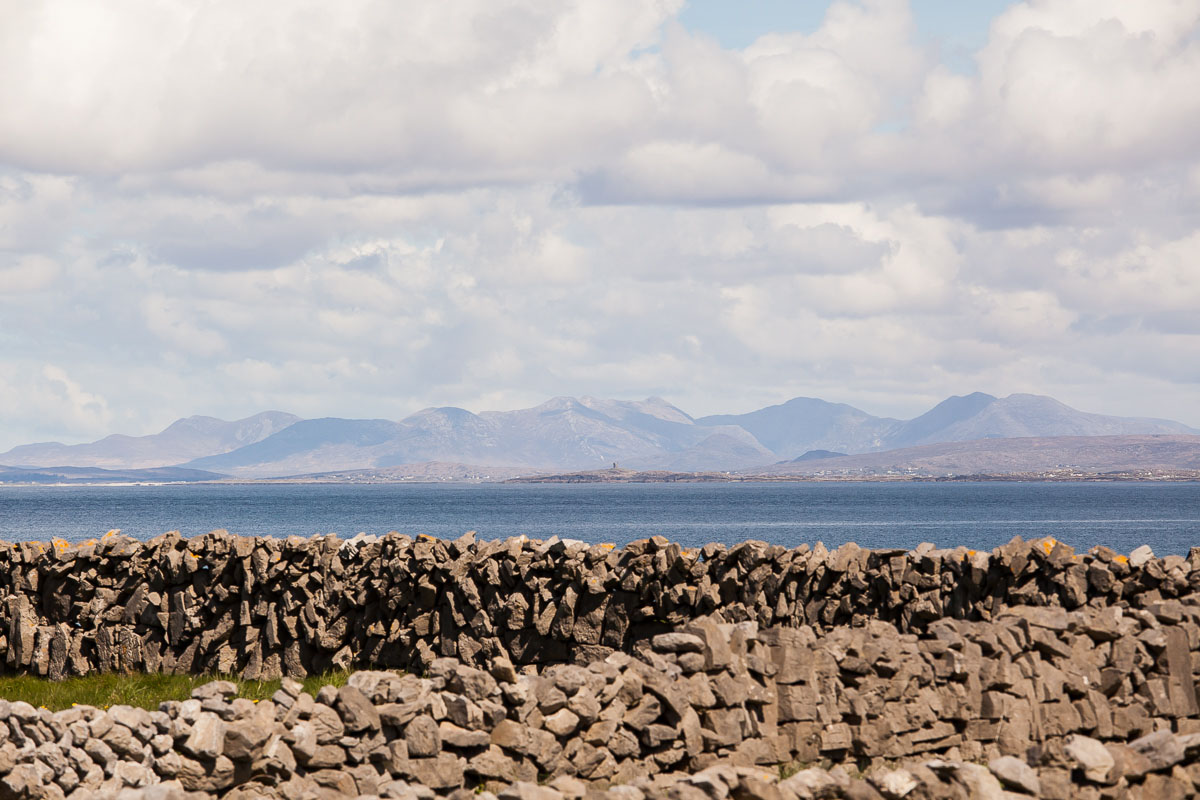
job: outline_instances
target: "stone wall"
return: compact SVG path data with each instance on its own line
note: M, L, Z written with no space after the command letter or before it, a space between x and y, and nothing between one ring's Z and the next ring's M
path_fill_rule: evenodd
M760 630L755 622L702 618L589 664L518 668L500 657L485 671L449 657L432 660L424 676L370 670L352 674L347 686L309 696L291 679L268 701L235 700L233 684L217 680L197 688L189 701L163 703L159 710L74 708L55 713L19 702L0 701L0 798L163 800L189 798L430 798L435 794L469 800L475 791L500 800L801 800L819 797L878 798L1167 798L1196 796L1200 782L1200 725L1193 663L1200 663L1200 607L1189 598L1126 613L1117 609L1018 609L988 622L937 621L919 636L878 621L824 633L807 626Z
M476 541L472 534L452 542L390 534L384 537L249 538L217 532L188 540L169 533L144 543L117 534L77 546L63 542L0 544L0 653L7 668L57 678L99 671L206 672L268 678L350 666L417 669L444 655L485 667L499 657L523 664L593 661L716 611L730 622L824 630L878 620L901 632L921 632L942 619L987 620L1012 606L1107 607L1121 604L1141 609L1200 589L1200 548L1187 557L1120 556L1102 547L1082 556L1053 541L1013 542L990 553L959 549L865 550L851 544L830 552L821 547L789 549L756 542L689 550L658 537L618 548L567 541Z

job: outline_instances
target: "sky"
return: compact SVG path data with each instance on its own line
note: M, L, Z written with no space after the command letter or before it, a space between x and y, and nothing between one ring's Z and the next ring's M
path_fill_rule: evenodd
M26 441L85 441L113 432L147 434L191 413L237 419L268 408L313 416L401 418L428 405L456 405L475 411L528 407L554 396L665 397L693 415L742 412L800 395L850 403L874 414L911 418L950 394L1036 392L1096 412L1163 417L1200 424L1200 0L857 1L451 0L444 2L166 1L0 0L0 451Z

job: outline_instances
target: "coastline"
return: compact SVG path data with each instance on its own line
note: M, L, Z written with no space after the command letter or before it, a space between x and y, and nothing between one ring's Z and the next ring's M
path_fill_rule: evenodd
M512 478L462 478L410 477L391 479L328 478L308 476L261 478L226 478L211 480L165 481L96 481L30 482L0 481L0 487L36 487L59 488L82 487L129 487L243 485L339 485L350 486L459 484L464 485L491 484L591 484L750 483L769 484L792 483L980 483L998 482L1019 483L1200 483L1200 470L1092 472L1061 470L1042 472L955 474L951 475L905 474L844 474L830 475L750 474L711 472L621 471L599 470L595 471L541 474Z

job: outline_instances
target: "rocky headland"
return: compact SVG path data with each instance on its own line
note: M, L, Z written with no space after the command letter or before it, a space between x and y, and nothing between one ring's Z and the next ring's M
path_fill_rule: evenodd
M256 678L296 676L334 666L359 668L346 686L308 696L290 677L270 701L234 699L234 685L216 680L153 712L126 707L49 712L12 698L0 702L0 798L403 797L494 795L502 800L794 800L820 798L1163 798L1195 796L1200 785L1200 714L1194 678L1200 661L1200 552L1158 558L1143 547L1124 557L1102 547L1082 555L1055 541L1013 542L989 552L921 546L912 551L775 547L759 542L690 550L657 537L618 547L560 540L450 541L402 536L300 539L242 538L216 532L189 540L172 533L144 543L116 535L83 545L24 543L0 546L0 652L10 670L56 678L111 671L213 672Z

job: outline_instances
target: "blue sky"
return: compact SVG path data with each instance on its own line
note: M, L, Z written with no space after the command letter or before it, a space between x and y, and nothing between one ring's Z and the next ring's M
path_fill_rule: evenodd
M689 0L677 18L683 26L713 37L727 48L744 48L764 33L791 32L811 33L819 27L830 3L807 0L742 0L736 3L725 0ZM915 23L923 40L938 47L945 58L956 66L970 64L969 55L986 43L988 27L993 18L1011 4L1011 0L912 0L910 5Z
M557 395L668 399L693 414L745 411L803 395L850 403L875 414L911 418L952 393L1046 393L1086 411L1174 418L1200 427L1200 92L1200 0L972 0L840 0L836 3L639 0L393 2L301 0L132 0L117 7L51 0L4 4L1 44L0 145L0 452L23 441L86 441L111 432L148 433L191 413L238 419L271 407L301 415L400 419L428 405L457 405L474 411L527 407ZM806 33L752 46L763 33Z

